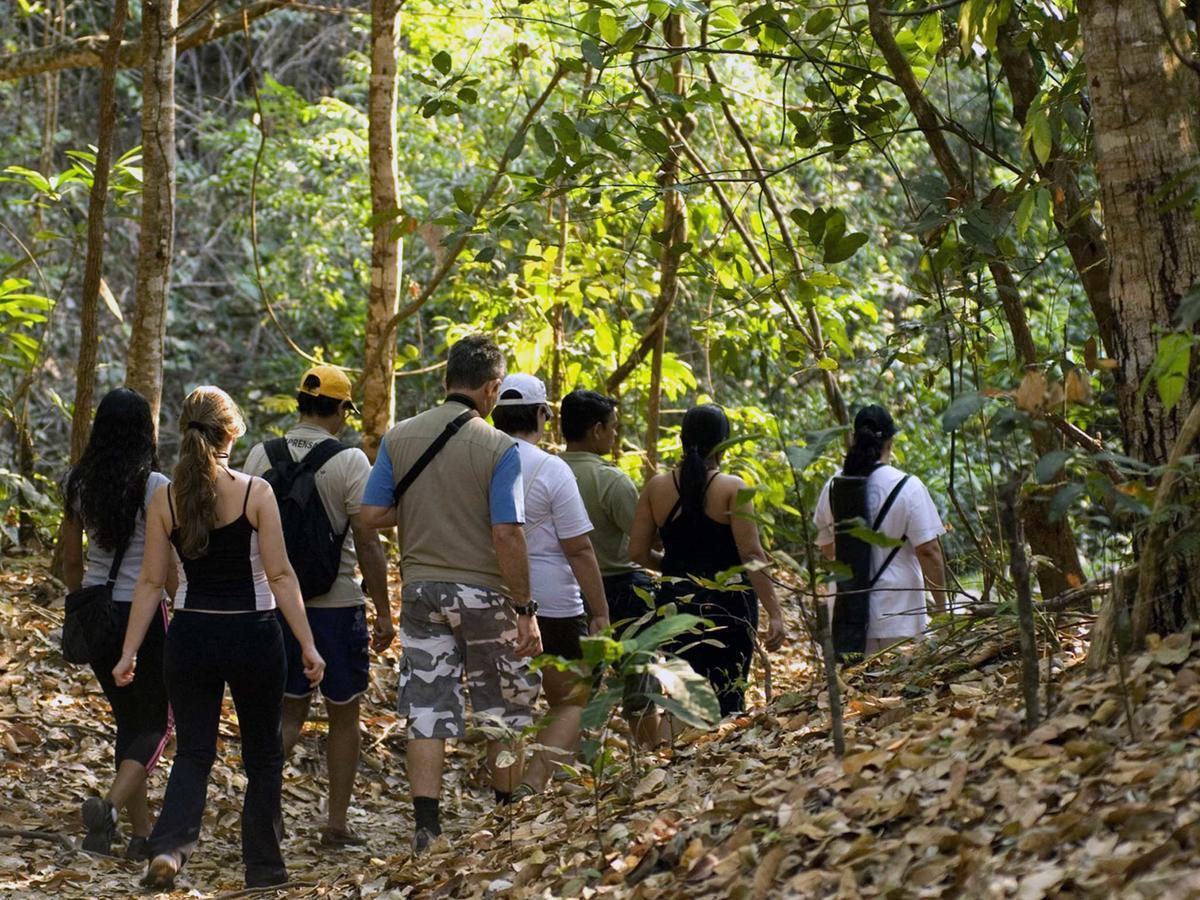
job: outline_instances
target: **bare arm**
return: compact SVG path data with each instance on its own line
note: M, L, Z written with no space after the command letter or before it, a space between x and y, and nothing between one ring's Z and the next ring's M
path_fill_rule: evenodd
M305 674L314 688L323 678L324 662L317 651L304 607L304 602L298 581L287 555L277 502L271 489L264 480L255 478L251 486L248 516L258 533L259 550L263 567L278 607L301 648Z
M598 564L590 538L586 534L566 539L560 539L559 543L584 596L591 621L591 632L596 633L608 625L609 609Z
M363 505L357 517L361 527L372 529L378 531L397 526L397 509L394 505L389 507Z
M835 559L835 544L831 542L826 544L819 544L818 548L824 558L831 561Z
M173 573L173 553L170 541L171 525L167 497L169 486L163 485L156 490L146 513L146 532L142 566L135 588L120 659L112 672L118 685L125 685L133 681L136 665L136 656L150 624L159 607L164 589Z
M655 550L658 528L654 518L650 494L654 481L653 477L646 483L638 499L629 538L629 553L632 561L645 568L660 570L662 555Z
M925 585L933 599L933 615L940 615L946 612L946 600L944 588L946 583L944 558L939 538L936 538L914 548L924 577Z
M68 512L63 518L60 533L64 571L64 581L69 591L76 591L81 587L85 569L83 547L83 529L81 521Z
M738 478L731 500L730 522L734 540L741 560L744 565L755 567L747 574L759 600L768 614L768 632L766 642L767 649L773 650L781 646L786 636L783 624L781 611L774 589L774 585L764 569L760 568L756 564L766 564L771 561L761 544L756 521L753 517L754 510L752 499L737 505L737 494L747 486Z
M528 606L531 599L527 545L523 524L492 524L492 540L498 559L501 577L508 589L513 605L521 607ZM519 656L536 656L542 652L542 642L537 621L534 616L517 615L518 634L514 652Z
M350 516L350 521L358 563L362 571L366 589L375 607L372 647L380 653L389 646L394 638L394 633L388 592L387 563L385 554L376 530L363 524L361 513Z

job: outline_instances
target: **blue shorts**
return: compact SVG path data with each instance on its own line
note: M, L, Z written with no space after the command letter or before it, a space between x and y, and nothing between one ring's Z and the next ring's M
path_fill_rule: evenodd
M326 701L335 705L351 702L366 691L369 683L369 638L364 606L329 608L307 608L306 612L316 647L327 665L319 688ZM283 633L287 667L285 696L295 698L307 697L314 693L303 671L301 648L282 615L277 613Z

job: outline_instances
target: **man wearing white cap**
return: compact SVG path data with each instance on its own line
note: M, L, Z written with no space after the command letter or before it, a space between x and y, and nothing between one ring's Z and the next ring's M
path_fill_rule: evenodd
M337 847L361 844L365 841L348 827L347 814L360 753L360 698L369 685L369 646L380 653L392 643L394 631L387 589L387 561L375 530L362 521L361 499L371 468L364 452L335 440L354 408L350 381L340 368L320 364L305 372L296 395L300 420L283 438L258 444L250 451L243 469L250 475L267 476L278 496L304 480L315 489L326 518L316 529L292 524L307 513L287 508L287 500L280 498L288 552L304 590L306 612L319 650L327 664L327 677L320 686L328 716L327 765L330 792L326 825L320 829L322 845ZM307 718L314 690L305 678L298 645L281 618L288 661L282 728L285 753L292 752ZM368 635L362 586L355 576L356 561L375 608L373 635ZM329 554L332 559L324 566L318 562Z
M608 608L599 566L588 534L593 530L574 475L565 461L537 447L551 415L544 383L533 375L514 373L503 379L492 419L497 428L517 439L524 488L525 524L532 598L537 605L537 618L545 653L578 663L582 658L581 637L601 631L608 625ZM513 798L541 792L558 763L568 763L579 738L582 709L586 700L587 684L576 671L543 668L543 685L550 707L550 721L535 738L538 744L563 751L542 750L531 758Z

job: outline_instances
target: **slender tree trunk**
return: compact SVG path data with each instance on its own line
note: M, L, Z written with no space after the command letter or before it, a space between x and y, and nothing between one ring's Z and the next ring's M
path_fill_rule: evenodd
M941 129L936 110L926 97L907 60L897 43L882 9L882 0L868 0L870 33L904 94L909 106L953 195L962 203L974 201L974 192ZM1075 584L1082 583L1083 577L1073 534L1065 517L1056 522L1050 521L1047 503L1033 502L1022 506L1025 528L1034 553L1052 560L1053 566L1039 566L1037 574L1042 595L1047 598L1059 595ZM993 260L988 265L1018 355L1025 366L1035 366L1041 362L1025 313L1016 282L1009 267L1001 260ZM1046 428L1033 428L1032 437L1035 451L1041 456L1060 447L1057 438Z
M96 160L88 208L88 238L81 300L79 353L76 368L76 388L71 430L70 461L77 462L87 444L91 424L98 345L98 315L100 286L103 268L105 211L107 199L115 120L115 84L116 66L127 13L127 0L116 0L108 44L104 51L104 63L101 74L98 109L99 123Z
M1200 281L1200 226L1189 203L1170 205L1180 182L1200 157L1200 78L1172 52L1169 38L1185 53L1190 47L1184 12L1178 0L1090 0L1079 7L1093 119L1097 165L1105 227L1111 256L1110 290L1117 319L1118 398L1127 453L1149 464L1167 463L1188 412L1200 395L1195 386L1196 362L1177 405L1166 410L1152 384L1144 393L1140 388L1157 355L1161 336L1176 325L1180 298ZM1200 555L1193 553L1164 558L1154 571L1154 607L1133 637L1139 641L1147 630L1165 633L1181 629L1200 607Z
M565 302L561 299L563 287L569 229L569 209L566 194L560 198L559 243L554 269L556 289L559 298L552 309L553 348L549 394L549 398L556 406L561 401L564 391L565 363L564 359L566 342L565 327ZM556 443L561 443L561 417L556 415L553 420L553 438Z
M1017 477L1003 486L1001 514L1005 532L1010 536L1010 570L1016 593L1017 618L1021 659L1022 690L1024 699L1026 728L1030 730L1036 727L1040 719L1039 696L1039 662L1036 641L1036 630L1029 578L1030 574L1022 519L1018 512L1023 477Z
M172 262L176 168L174 91L178 0L144 0L142 7L143 102L141 119L143 152L143 194L134 313L127 359L126 384L146 396L157 424L162 396L166 309Z
M398 313L402 262L402 238L394 234L394 220L386 215L399 207L397 165L395 152L397 73L397 46L400 0L371 0L371 73L368 97L369 133L369 161L372 209L376 223L373 228L371 274L364 354L369 366L363 372L363 448L372 461L384 434L394 419L394 389L395 341L387 329L388 322Z
M687 237L687 216L682 194L673 189L677 181L679 166L679 149L673 142L662 159L658 180L663 193L663 237L660 258L659 307L662 311L654 337L650 391L648 398L645 471L648 477L656 471L658 463L658 442L660 430L661 379L667 321L678 292L678 276L681 246ZM680 14L671 14L663 21L664 40L669 47L684 46L684 28ZM683 57L680 53L672 59L673 89L678 96L683 96L686 90L683 74Z

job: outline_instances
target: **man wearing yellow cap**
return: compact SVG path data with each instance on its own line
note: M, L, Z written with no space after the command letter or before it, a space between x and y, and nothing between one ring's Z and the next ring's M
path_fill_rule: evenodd
M303 589L315 555L328 552L310 544L341 541L340 557L334 557L325 579L313 574L317 587L305 591L307 615L319 650L327 663L327 674L320 687L329 717L327 756L329 786L328 821L321 831L321 843L334 847L364 843L347 825L346 818L358 762L360 745L359 699L369 686L369 645L379 653L392 643L394 632L387 590L386 560L376 531L361 520L361 500L371 467L365 453L336 441L354 407L350 381L340 368L320 364L305 372L297 392L299 421L283 438L254 446L243 469L251 475L266 475L280 500L289 552ZM285 753L291 752L307 719L313 692L304 676L297 646L285 624L284 634L289 663L283 713L283 740ZM295 519L301 515L280 496L280 485L296 485L304 475L312 480L327 520L327 532L287 527L289 514ZM356 561L375 608L373 636L368 638L363 590L355 576Z

